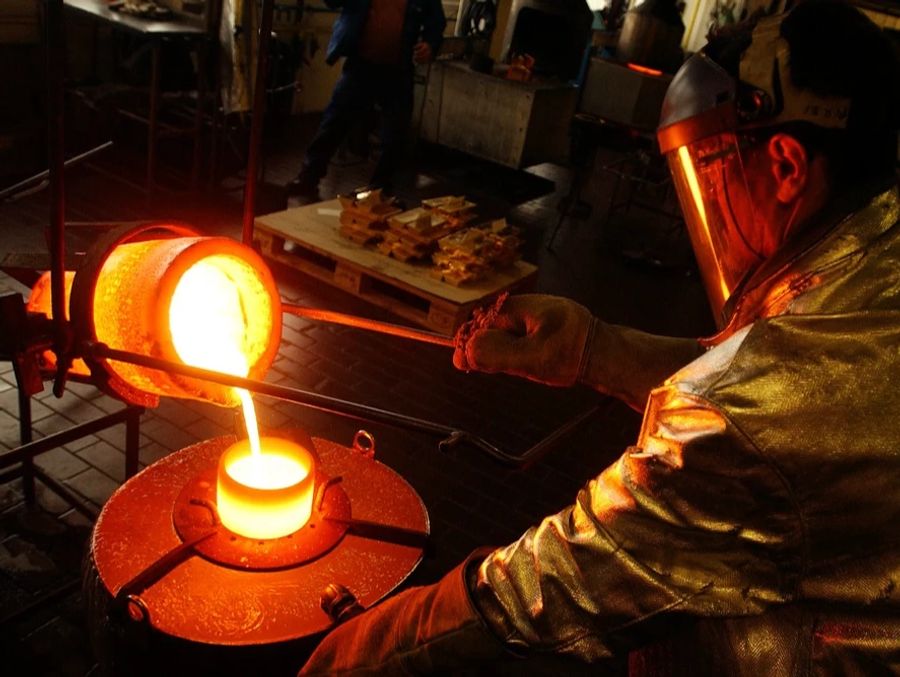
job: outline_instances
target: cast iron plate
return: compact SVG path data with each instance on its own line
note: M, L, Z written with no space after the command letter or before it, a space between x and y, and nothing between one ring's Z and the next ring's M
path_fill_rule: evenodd
M251 645L288 641L322 632L333 625L319 603L326 586L334 583L346 586L365 608L373 605L400 585L422 560L423 548L418 546L368 538L349 530L336 546L315 559L294 567L253 570L227 566L201 556L188 557L139 594L147 609L149 624L157 631L194 642L221 645ZM183 542L173 523L173 505L186 484L206 469L215 466L221 453L236 440L232 435L203 441L160 459L121 486L104 505L93 531L90 551L102 584L113 597L128 582ZM404 478L390 468L349 447L318 438L313 440L322 473L332 478L343 477L340 486L351 504L353 518L428 533L429 519L420 497ZM278 431L279 436L289 436L287 431Z

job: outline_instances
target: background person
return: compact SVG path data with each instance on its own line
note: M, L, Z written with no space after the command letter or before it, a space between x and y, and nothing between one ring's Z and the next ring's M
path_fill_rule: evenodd
M429 63L439 50L446 23L441 0L324 0L329 7L342 9L334 25L326 57L327 64L346 56L341 76L336 85L316 133L308 148L299 175L287 185L287 193L311 201L318 200L318 183L327 172L328 163L355 123L364 117L375 103L381 108L381 153L371 178L370 187L390 190L392 176L397 167L412 114L414 64Z

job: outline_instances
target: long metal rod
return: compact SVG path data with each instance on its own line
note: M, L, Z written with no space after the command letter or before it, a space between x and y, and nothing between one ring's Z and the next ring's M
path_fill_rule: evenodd
M156 169L156 159L160 102L161 54L162 46L159 39L154 39L151 44L150 96L148 117L146 174L145 181L148 201L150 200L154 189Z
M181 563L196 553L195 546L219 532L219 526L214 526L199 536L183 541L164 554L148 567L140 571L131 579L122 585L115 594L116 603L123 604L129 602L128 597L132 595L138 595L164 576Z
M0 469L27 460L47 451L120 423L126 423L133 414L135 407L127 407L115 412L34 441L7 452L0 454Z
M46 0L46 42L48 102L48 148L49 154L48 169L50 181L50 218L49 239L51 263L51 301L54 329L54 347L61 370L66 370L66 362L62 357L68 350L66 339L67 328L65 302L65 231L64 152L64 100L63 84L65 57L65 35L63 21L63 0Z
M308 319L326 322L394 336L445 347L455 347L455 339L440 334L414 329L400 325L372 320L342 313L290 304L282 304L283 312Z
M269 47L273 17L274 0L262 0L262 8L257 45L257 66L254 84L254 101L251 116L251 126L243 209L242 240L244 244L251 245L255 213L255 204L262 136L265 111Z
M523 469L527 468L537 462L553 449L557 443L583 423L591 418L601 409L601 405L594 405L566 422L524 453L514 457L516 465Z
M0 190L0 200L11 199L16 199L17 194L33 184L47 180L50 175L50 170L48 169L25 179L7 188ZM105 150L113 145L113 141L106 142L64 161L63 166L67 168L86 160L98 153Z
M23 385L25 381L19 371L18 362L14 362L14 366L18 395L18 405L20 436L20 445L28 444L33 441L31 396ZM34 468L33 459L28 458L22 461L22 475L24 496L26 505L30 507L34 506L36 502L36 494L34 480Z
M0 469L18 463L20 467L0 474L0 484L16 477L21 477L27 482L32 484L30 491L34 493L33 481L37 479L77 511L91 520L97 519L97 513L84 505L81 500L66 487L57 481L38 466L33 464L34 457L55 448L120 423L125 423L127 428L136 427L143 408L130 406L116 412L109 414L35 441L30 442L8 452L0 454ZM26 503L30 505L34 504L34 498L29 502L26 497ZM137 458L137 448L132 454Z
M427 545L430 533L426 531L372 521L353 518L330 517L326 515L323 520L346 525L349 531L358 536L386 542L423 548Z
M208 381L222 385L246 389L252 392L359 419L381 422L433 434L450 436L459 431L447 426L409 416L290 387L273 384L199 368L184 364L110 348L103 343L89 343L84 346L84 353L94 359L109 359Z
M95 359L110 359L208 381L222 385L247 389L252 392L351 418L383 423L419 432L423 432L445 437L438 446L444 452L462 443L469 443L502 463L516 467L532 463L542 457L565 435L596 413L600 406L595 406L571 419L526 451L520 455L509 454L482 438L467 431L398 413L302 390L230 375L110 348L103 343L85 343L82 347L82 354Z

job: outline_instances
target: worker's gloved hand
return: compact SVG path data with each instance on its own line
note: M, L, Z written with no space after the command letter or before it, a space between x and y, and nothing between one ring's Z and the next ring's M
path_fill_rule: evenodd
M695 339L654 335L631 328L610 324L593 317L586 308L566 298L543 295L512 296L490 308L478 310L470 321L463 325L457 333L453 363L458 369L508 373L550 385L565 386L581 383L599 392L619 398L637 411L643 411L650 390L703 353L703 346Z
M300 671L299 675L339 675L347 673L381 675L432 673L458 670L468 666L483 665L510 655L500 641L491 634L471 600L465 578L465 572L470 563L475 567L488 552L475 554L436 584L411 589L389 599L340 625L328 634Z
M497 310L479 313L458 331L453 363L459 369L480 371L490 373L501 372L556 386L572 386L583 376L593 320L592 314L583 306L567 298L545 295L520 295L507 298Z

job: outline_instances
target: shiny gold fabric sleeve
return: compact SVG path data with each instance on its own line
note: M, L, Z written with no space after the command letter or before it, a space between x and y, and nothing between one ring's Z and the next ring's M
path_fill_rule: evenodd
M696 339L655 335L628 327L608 324L594 317L593 326L585 353L583 375L578 380L596 391L616 397L638 411L642 410L652 389L657 386L673 373L703 354L704 349Z
M727 616L760 613L769 604L791 598L797 582L801 528L784 481L768 462L711 404L669 386L653 391L639 445L632 448L580 492L575 505L543 521L515 543L490 555L481 565L475 593L476 603L496 633L514 648L563 652L591 661L622 652L645 641L656 620L676 614Z

